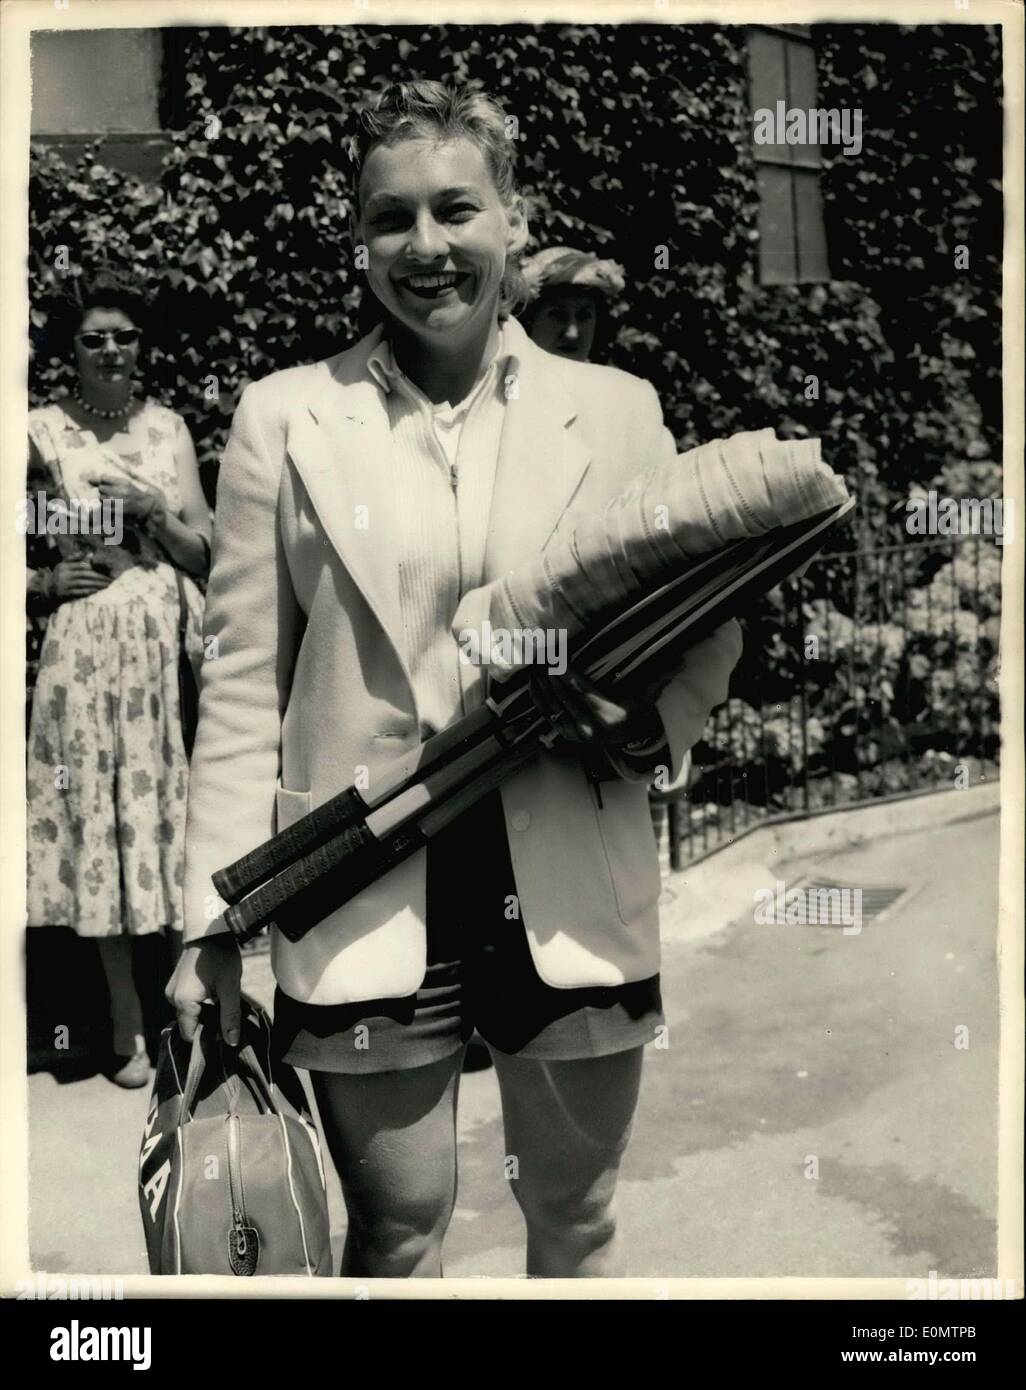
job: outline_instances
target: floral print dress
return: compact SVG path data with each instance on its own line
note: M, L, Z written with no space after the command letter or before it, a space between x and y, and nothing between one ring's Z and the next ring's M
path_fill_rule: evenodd
M111 573L113 582L96 594L62 603L50 617L42 643L28 735L27 797L28 925L68 925L82 936L137 935L182 928L183 855L188 766L181 733L178 686L179 594L175 571L163 550L143 532L130 530L126 518L122 543L106 544L102 536L58 536L63 559L87 556L95 567ZM174 449L182 418L155 402L146 401L132 425L139 451L119 454L54 404L29 412L29 432L46 469L49 496L86 502L95 498L94 477L103 473L160 493L169 510L177 513L181 505ZM194 582L183 575L190 629L195 643L201 628L202 598Z

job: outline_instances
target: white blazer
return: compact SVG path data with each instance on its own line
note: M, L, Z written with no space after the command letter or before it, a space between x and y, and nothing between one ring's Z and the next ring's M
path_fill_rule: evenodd
M246 388L240 400L219 477L204 634L217 641L203 667L199 724L189 788L185 890L186 940L226 929L210 876L350 784L365 766L372 786L376 769L419 746L419 721L412 683L401 652L397 563L389 544L387 516L402 500L390 495L376 461L391 446L385 398L365 373L366 358L381 334L377 331L324 362L278 372ZM661 882L644 783L603 782L601 808L578 760L544 754L500 788L521 914L538 974L555 987L610 985L647 978L660 968L657 903ZM639 470L677 452L651 385L615 368L570 361L540 350L513 320L506 327L520 363L517 390L506 403L481 587L465 594L452 628L477 627L488 613L492 582L537 553L556 530L612 498ZM274 931L271 962L281 989L297 1000L326 1005L410 994L420 986L426 969L425 852L420 851L292 944ZM728 677L741 652L740 629L731 622L700 646L658 701L678 773L687 750L699 739L711 708L726 698Z

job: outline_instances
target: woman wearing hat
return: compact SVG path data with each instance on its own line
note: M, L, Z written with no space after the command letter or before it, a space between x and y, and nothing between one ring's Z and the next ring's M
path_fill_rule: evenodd
M548 351L576 361L591 361L608 340L608 302L625 291L624 268L614 260L601 259L594 254L566 247L549 247L524 260L520 268L531 298L520 319L535 344ZM654 833L662 851L668 839L670 804L676 794L685 790L691 777L691 755L688 751L679 774L670 782L662 771L658 788L653 792L650 807ZM468 1050L468 1070L487 1066L487 1052L475 1036Z
M605 343L608 317L607 302L625 291L624 268L614 261L600 258L593 254L566 247L549 247L525 260L520 268L532 298L520 319L532 340L543 349L576 361L590 361Z

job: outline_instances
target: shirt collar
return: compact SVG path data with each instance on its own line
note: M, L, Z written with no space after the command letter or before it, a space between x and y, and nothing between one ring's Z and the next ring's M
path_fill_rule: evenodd
M419 391L396 363L390 342L383 332L379 341L368 355L366 365L367 373L379 388L387 395L396 387L405 386L413 392ZM498 372L504 381L507 376L518 374L520 364L505 323L500 326L498 346L482 377L465 399L454 410L454 414L468 406L483 387L483 381L494 376Z

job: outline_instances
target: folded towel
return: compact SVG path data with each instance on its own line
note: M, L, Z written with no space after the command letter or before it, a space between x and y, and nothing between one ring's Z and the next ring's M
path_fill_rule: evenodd
M493 594L489 617L493 628L559 630L571 637L593 624L596 618L634 602L640 593L672 578L697 558L717 552L732 541L759 537L774 528L792 525L845 502L848 495L844 482L821 460L819 440L779 441L770 428L710 442L642 473L598 514L581 520L566 534L557 533L546 550L530 563L509 573Z

